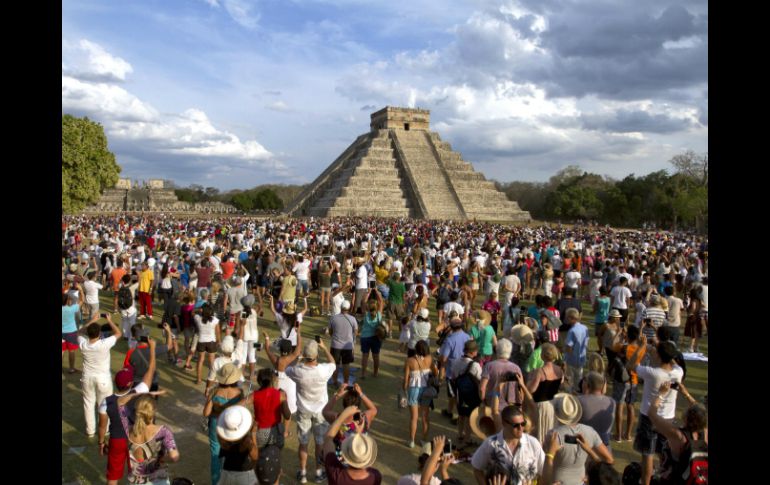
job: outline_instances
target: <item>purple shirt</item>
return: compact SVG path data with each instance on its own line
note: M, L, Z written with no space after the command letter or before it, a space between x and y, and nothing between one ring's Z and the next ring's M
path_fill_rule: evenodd
M510 372L521 374L522 372L519 366L512 362L506 359L498 359L489 362L485 365L482 374L482 379L487 378L489 379L486 389L485 398L487 405L492 405L492 398L497 395L497 391L498 383L504 380L504 376ZM502 395L500 395L499 407L500 411L508 405L516 402L517 389L518 383L515 381L511 381L504 386Z

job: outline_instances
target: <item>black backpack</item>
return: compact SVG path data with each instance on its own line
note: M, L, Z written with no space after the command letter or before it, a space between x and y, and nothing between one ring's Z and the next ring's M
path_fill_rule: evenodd
M121 287L118 292L118 305L119 309L124 310L130 308L133 304L133 297L131 292L128 287Z
M608 368L610 375L615 382L620 382L625 383L630 381L630 375L627 369L625 360L620 357L620 354L616 354L613 360L609 363ZM625 354L625 346L621 352Z
M481 403L481 399L479 395L479 389L478 384L470 373L470 370L475 361L470 361L463 374L455 378L455 387L457 391L458 401L458 407L471 410L476 408Z

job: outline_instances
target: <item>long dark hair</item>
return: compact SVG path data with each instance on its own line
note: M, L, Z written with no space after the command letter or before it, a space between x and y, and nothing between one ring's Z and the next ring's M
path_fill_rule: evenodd
M210 303L204 303L201 308L202 314L202 319L204 323L208 323L212 321L214 314L214 310Z

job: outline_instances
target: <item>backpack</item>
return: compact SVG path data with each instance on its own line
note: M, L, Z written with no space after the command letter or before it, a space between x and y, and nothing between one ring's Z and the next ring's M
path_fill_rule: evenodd
M609 364L608 369L610 374L612 378L615 382L620 382L625 383L630 381L630 375L625 365L626 364L625 360L620 357L620 353L614 357L614 358ZM625 348L621 352L625 352Z
M470 373L470 370L475 361L470 361L463 374L455 378L454 386L457 391L458 401L458 407L471 410L476 408L481 403L481 399L479 395L479 389L478 384Z
M133 304L133 297L129 288L127 287L121 287L118 292L118 305L119 309L124 310L130 308Z
M695 441L690 433L686 432L687 437L690 445L690 455L688 465L682 477L684 485L708 485L708 446L706 442L701 439Z

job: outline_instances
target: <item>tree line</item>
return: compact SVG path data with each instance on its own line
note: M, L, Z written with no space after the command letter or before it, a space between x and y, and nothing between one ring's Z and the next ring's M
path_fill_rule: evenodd
M654 224L657 228L674 229L694 229L705 231L708 226L708 154L699 155L691 150L671 158L672 172L661 170L643 176L629 175L621 180L617 180L581 170L578 166L571 165L559 171L546 182L496 182L497 187L511 200L515 200L536 219L567 222L584 221L593 221L618 227L640 227L644 224Z

